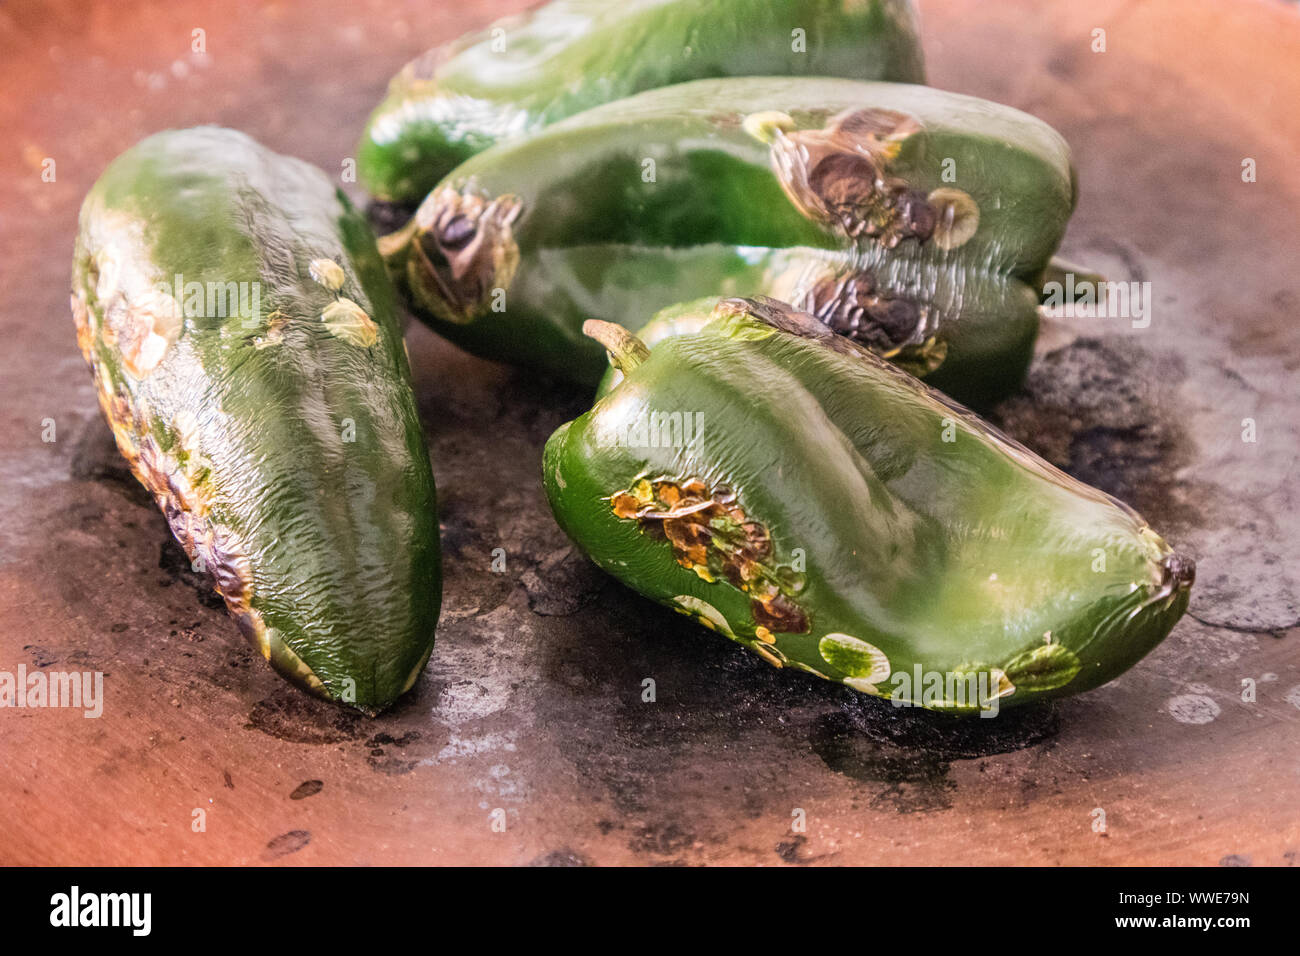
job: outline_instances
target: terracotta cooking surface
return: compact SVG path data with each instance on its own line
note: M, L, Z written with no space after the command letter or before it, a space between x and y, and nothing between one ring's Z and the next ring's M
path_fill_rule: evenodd
M961 724L906 710L783 671L609 581L572 550L550 517L539 483L540 448L549 432L583 408L582 392L466 356L418 327L409 338L440 496L446 567L443 617L431 667L395 711L374 721L305 697L280 680L243 641L114 450L76 344L68 304L70 259L79 200L112 157L152 130L211 122L232 126L338 175L388 77L413 54L520 6L512 2L136 3L132 2L0 3L0 377L0 668L104 671L106 702L99 720L64 710L0 710L0 863L355 863L1093 863L1290 864L1300 852L1300 677L1296 491L1300 204L1300 13L1274 0L1061 3L923 0L925 40L933 85L1007 102L1053 123L1074 146L1082 197L1062 252L1117 277L1151 282L1153 312L1148 329L1121 319L1063 321L1046 335L1026 391L998 409L1007 430L1070 472L1129 501L1200 566L1190 612L1166 642L1119 681L1075 699ZM643 678L657 681L657 703L641 703ZM1106 52L1092 52L1094 27L1106 29ZM492 572L492 549L505 549L506 572ZM205 30L206 54L191 52L194 29ZM1257 182L1242 182L1245 158L1256 160ZM806 812L806 833L791 832L794 810Z

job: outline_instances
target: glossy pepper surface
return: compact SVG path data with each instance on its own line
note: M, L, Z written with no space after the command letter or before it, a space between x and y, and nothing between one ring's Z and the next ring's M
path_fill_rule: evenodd
M590 384L604 372L600 350L580 333L588 317L637 324L667 305L713 294L779 295L839 331L973 403L991 400L1020 384L1038 327L1037 284L1062 235L1076 199L1067 145L1048 125L1014 109L922 86L823 79L740 78L701 81L653 91L579 114L524 141L501 145L469 160L429 195L407 227L381 239L381 249L414 312L441 333L476 354L534 366Z
M544 484L560 527L602 568L641 593L743 644L776 666L794 668L903 703L967 713L1088 690L1124 672L1163 639L1186 608L1194 569L1123 503L1064 474L951 401L808 316L771 300L720 302L700 331L667 338L651 351L618 326L590 325L626 377L589 411L553 433L544 451Z
M771 75L815 75L922 83L924 74L914 9L908 0L622 0L555 0L434 49L407 65L390 83L388 93L369 119L357 153L361 183L378 199L414 204L458 164L495 143L525 135L582 110L652 88L708 77Z
M282 675L310 691L374 713L412 685L431 652L440 601L440 565L434 486L391 290L367 223L322 173L303 162L272 153L236 131L207 127L153 135L114 160L82 206L73 270L72 306L80 348L90 365L102 409L133 472L157 502L198 570L209 571L240 629Z

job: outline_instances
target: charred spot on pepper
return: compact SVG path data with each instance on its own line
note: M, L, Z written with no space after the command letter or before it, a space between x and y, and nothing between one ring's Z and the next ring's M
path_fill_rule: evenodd
M1165 579L1174 590L1188 590L1195 583L1196 571L1195 561L1190 557L1176 553L1171 553L1162 560L1162 568Z
M77 344L85 360L93 365L94 330L91 324L89 310L84 293L72 292L70 299L70 303L76 329Z
M816 341L833 351L847 355L861 355L862 348L847 337L837 334L811 314L780 301L766 296L756 296L752 298L735 297L719 300L711 316L712 320L731 318L749 319L777 330Z
M619 519L637 521L643 533L669 541L677 563L708 581L723 580L749 595L754 624L768 633L806 633L811 627L808 614L793 598L803 587L802 575L774 563L775 551L769 528L748 516L731 488L720 484L711 488L700 479L681 480L662 478L651 481L644 479L609 498L611 509Z
M253 591L253 575L250 561L236 537L232 532L199 515L177 508L171 501L160 501L165 516L174 535L192 561L201 562L201 570L212 573L214 586L225 601L229 610L237 616L250 610Z
M838 213L868 208L878 194L877 181L880 177L880 171L865 156L849 153L832 153L820 159L807 175L807 184L825 207Z
M1172 602L1181 593L1190 590L1195 581L1196 565L1193 559L1185 555L1172 552L1161 558L1159 569L1160 577L1157 585L1143 604L1143 608L1165 601Z
M214 584L232 612L246 612L251 604L253 577L250 562L234 533L215 524L208 515L212 494L211 467L200 451L198 425L191 415L179 414L168 423L152 415L143 401L132 402L127 395L100 391L100 402L120 450L136 478L155 499L172 532L192 561L201 560L204 568L213 574Z
M172 296L156 289L151 289L130 299L120 292L114 294L104 310L104 319L101 340L121 358L123 367L135 380L143 380L157 367L181 333L183 321L181 306Z
M923 243L933 240L941 249L955 248L969 239L978 224L978 210L970 196L955 189L937 190L929 195L889 172L889 166L898 156L902 142L922 129L919 122L909 114L883 109L863 109L837 114L822 129L792 130L771 123L763 126L765 141L770 141L773 168L788 198L804 216L837 229L850 238L871 237L892 248L907 238Z
M169 423L156 419L142 402L133 402L125 395L100 392L100 401L120 449L135 476L157 502L173 534L192 561L201 560L204 568L213 574L215 586L232 612L246 612L251 604L253 580L250 560L233 532L214 523L209 516L212 489L211 468L199 449L198 426L191 416L179 415Z
M838 132L870 144L880 144L878 148L883 152L891 152L889 147L920 130L921 126L916 118L902 112L880 108L864 108L845 112L831 118L827 128L834 127Z
M511 228L523 209L520 199L509 194L490 199L479 192L472 183L459 190L448 186L436 190L421 204L410 226L409 249L404 249L406 277L414 295L436 315L445 320L461 324L472 322L487 305L494 289L508 287L519 264L519 251Z
M878 288L871 273L864 271L841 277L826 277L809 289L805 297L804 308L834 331L877 351L892 349L907 343L925 326L927 309L913 300L891 294Z
M476 235L476 228L469 218L463 214L456 214L443 224L436 238L439 245L444 249L458 250L464 247Z
M711 316L714 320L735 317L752 320L777 330L815 341L831 351L861 359L865 347L849 336L838 334L813 315L766 296L756 296L752 299L734 298L720 300ZM947 353L947 343L932 334L916 345L911 344L881 352L877 356L914 375L921 375L933 370L941 364Z
M255 348L262 349L280 344L284 341L284 334L288 327L289 317L279 310L275 310L266 317L266 329L264 335L254 336L253 340Z
M937 338L937 319L932 309L914 299L879 287L871 270L861 270L842 275L829 275L811 286L796 304L816 318L832 331L866 347L917 375L929 374L941 365L947 353L946 343Z

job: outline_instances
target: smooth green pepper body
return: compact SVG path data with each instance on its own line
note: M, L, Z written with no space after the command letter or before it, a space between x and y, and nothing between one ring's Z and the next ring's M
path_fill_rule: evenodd
M908 704L967 713L1087 690L1116 677L1163 639L1186 607L1194 565L1173 553L1131 508L1067 476L943 396L806 316L773 301L724 300L698 331L666 338L653 349L603 336L626 377L587 413L557 430L546 445L543 482L560 527L602 568L639 592L699 620L770 660Z
M388 93L369 119L358 151L358 169L363 185L380 200L415 204L458 164L495 143L524 136L577 112L649 89L707 77L826 75L853 79L925 82L914 9L908 0L870 0L848 3L837 0L664 0L555 0L429 52L406 66L390 83Z
M368 225L318 169L266 150L239 132L208 127L153 135L114 160L83 203L73 271L72 305L80 343L120 450L159 506L198 570L209 571L242 631L283 676L312 691L374 713L411 686L431 652L440 603L440 564L434 486L390 286Z
M982 402L1019 384L1038 325L1036 284L1063 233L1076 196L1067 146L1050 127L1016 110L927 87L821 79L713 79L657 90L577 115L524 141L501 145L468 161L427 197L410 224L380 242L397 282L416 314L445 336L477 354L541 368L589 384L601 375L600 350L581 336L581 322L591 318L636 324L666 305L708 295L761 293L785 299L912 371L939 376L965 401Z

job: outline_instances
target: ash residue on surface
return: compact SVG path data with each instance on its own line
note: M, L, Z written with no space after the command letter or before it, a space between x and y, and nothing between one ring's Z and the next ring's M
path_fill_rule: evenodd
M58 658L55 653L45 647L40 645L31 644L23 646L23 650L29 655L33 667L40 668L44 668L58 662Z
M373 770L391 776L397 776L412 772L426 754L409 754L407 748L419 741L422 735L419 731L411 730L395 737L387 732L381 732L374 735L365 742L369 749L366 761Z
M567 616L575 613L592 602L607 582L607 577L572 546L558 549L546 555L532 567L525 570L520 579L527 593L530 611L543 616Z
M318 699L291 687L278 687L275 693L257 703L250 713L246 726L283 741L308 744L328 744L361 739L370 730L370 726L361 714L342 705Z
M566 725L559 747L583 777L598 785L619 812L637 817L661 802L655 796L672 785L677 770L692 774L699 751L722 752L741 745L748 729L777 721L795 705L806 682L774 668L709 631L622 588L610 588L603 602L593 606L567 648L550 648L545 661L548 681L566 692L543 700L543 720L553 719L545 711L555 708L554 719ZM714 766L720 789L735 784L736 813L755 814L761 806L742 778L758 781L737 767ZM646 701L646 680L653 680L654 701ZM575 723L575 714L586 709L582 724ZM754 771L755 775L778 772L771 767ZM599 642L578 654L581 645Z
M69 476L75 480L103 482L132 489L131 497L142 504L152 504L147 493L134 477L126 461L117 449L111 430L102 417L98 412L86 419L74 438L69 467Z
M685 618L614 585L604 590L601 599L573 618L573 626L543 645L542 677L551 691L537 700L536 722L551 729L556 748L592 797L610 805L606 830L618 831L630 849L657 862L681 862L683 858L716 851L738 821L759 819L790 800L790 764L803 762L798 731L810 710L825 706L824 683L789 670L777 670L749 652ZM722 803L727 814L681 814L683 806L715 806ZM783 759L760 759L773 746ZM647 680L653 680L654 701L647 701Z
M905 813L945 809L951 806L951 792L956 788L948 774L953 761L985 757L1025 749L1056 736L1061 725L1057 711L1051 703L1001 710L995 718L959 717L913 708L897 708L887 701L855 694L844 697L839 710L818 717L809 734L810 746L831 770L856 780L888 785L870 799L870 808Z
M158 567L165 573L165 578L159 581L160 586L166 587L178 582L195 590L198 602L203 606L213 610L224 611L226 606L224 601L214 588L212 575L194 571L191 561L175 538L169 535L160 545Z
M807 851L808 838L802 834L793 834L789 840L779 842L775 848L776 855L786 864L799 865L809 865L825 859L830 855L824 854L812 854Z
M580 853L568 848L561 848L536 857L526 865L530 867L587 867L596 865L591 859Z
M69 476L76 480L90 481L121 491L131 503L158 514L155 502L135 478L126 461L118 451L110 429L100 416L96 415L86 421L76 438L69 466ZM159 527L163 529L159 550L158 569L164 573L157 579L157 586L165 588L179 582L193 589L200 604L208 609L225 611L225 602L215 590L211 574L195 572L190 559L159 517Z
M1156 527L1178 529L1199 521L1189 490L1176 476L1192 459L1193 447L1169 391L1186 376L1180 361L1155 357L1130 344L1082 337L1035 360L1022 393L998 405L993 419L1003 430L1067 473L1132 505Z

